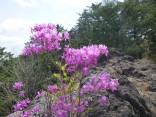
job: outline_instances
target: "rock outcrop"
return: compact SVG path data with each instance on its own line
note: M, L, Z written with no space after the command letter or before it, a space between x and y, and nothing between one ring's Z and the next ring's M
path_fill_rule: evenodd
M99 117L156 117L156 64L155 64L150 61L142 59L143 60L135 60L134 58L114 49L113 48L110 52L109 58L107 62L100 63L97 67L93 68L92 74L93 73L98 73L106 71L110 72L113 77L115 77L119 78L119 85L117 90L113 93L109 94L109 100L110 104L108 110L106 111L100 109L100 108L96 109L91 113L89 113L89 116L92 117L96 116Z

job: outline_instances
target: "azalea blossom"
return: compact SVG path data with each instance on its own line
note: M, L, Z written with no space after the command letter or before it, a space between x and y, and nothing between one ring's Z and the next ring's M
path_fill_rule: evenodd
M56 117L68 117L68 112L65 110L60 110L56 112Z
M57 85L48 85L48 90L52 93L56 93L58 90Z
M44 51L51 51L58 50L62 49L60 47L60 42L64 40L66 41L67 40L70 38L69 35L69 33L67 31L63 32L58 32L56 26L54 24L48 23L50 24L36 24L32 29L31 27L32 37L32 42L23 49L22 54L22 55L26 55L33 54L31 53L37 54Z
M23 83L21 82L15 82L13 86L14 91L15 90L19 90L23 85Z
M102 96L99 100L100 103L105 103L107 100L106 96Z
M69 39L69 34L66 30L64 33L64 37L65 41Z
M34 112L39 112L41 109L42 108L38 105L32 108L33 113Z
M93 66L97 64L98 60L98 57L99 59L100 55L104 55L107 56L108 54L108 50L106 46L104 45L93 45L89 46L85 46L79 49L75 49L68 46L67 45L64 49L64 52L62 58L65 59L66 64L68 65L67 67L67 71L69 72L73 72L79 69L81 70L83 74L87 74L89 73L89 69Z
M39 90L37 93L37 97L43 97L45 94L43 90L40 92Z
M27 111L25 111L19 116L22 117L29 117L31 115L31 111L30 113L27 109Z
M24 107L27 107L30 102L29 98L27 98L25 99L20 101L19 100L15 106L14 104L14 109L15 111L19 110L23 110Z
M24 90L20 91L19 94L20 96L24 96L25 92Z
M111 79L110 83L109 83L111 91L113 92L116 88L116 87L119 83L118 84L118 79Z

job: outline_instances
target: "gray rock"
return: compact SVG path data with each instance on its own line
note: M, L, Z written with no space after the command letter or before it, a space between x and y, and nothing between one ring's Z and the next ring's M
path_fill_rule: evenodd
M109 56L110 58L116 56L121 56L119 57L126 55L124 53L115 48L112 48L108 51L110 51Z
M156 82L152 82L150 86L149 85L149 90L153 92L156 92Z
M107 111L104 109L100 107L100 108L97 107L92 110L94 111L89 112L88 115L90 117L96 117L94 116L101 117L152 117L151 113L147 106L146 105L145 100L140 96L138 91L136 90L135 86L126 79L124 78L119 78L119 83L120 83L117 90L113 93L110 92L109 95L109 107L106 108Z
M126 55L121 59L126 60L127 60L131 62L134 62L134 58L132 56Z

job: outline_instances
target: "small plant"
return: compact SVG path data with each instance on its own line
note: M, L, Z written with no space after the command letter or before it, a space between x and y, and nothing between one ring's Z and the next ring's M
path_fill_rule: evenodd
M141 45L142 48L143 46L144 52L143 57L147 59L149 59L150 54L151 53L150 48L150 47L152 43L150 40L144 39L144 40Z
M79 49L72 48L69 45L65 45L64 50L62 57L62 61L57 60L56 53L62 49L59 42L68 40L69 36L68 32L61 33L56 31L56 26L52 24L44 25L37 25L32 29L33 35L32 43L25 48L22 53L24 56L28 56L32 54L39 54L45 51L50 52L54 59L52 61L56 67L59 73L55 73L52 75L58 79L58 81L56 84L52 83L47 86L47 92L38 92L36 97L44 97L45 101L45 106L37 105L36 106L27 108L32 102L27 98L23 98L23 100L19 101L14 106L15 111L19 110L23 112L18 116L23 117L27 117L31 115L49 117L53 116L58 117L77 117L85 115L85 110L92 110L92 106L93 107L98 104L104 104L108 102L107 98L104 94L109 90L113 92L118 84L118 79L111 79L109 73L103 73L96 76L91 77L88 82L82 83L82 82L86 75L88 75L92 66L96 65L100 56L103 55L108 56L108 51L106 46L101 44L97 45L85 46ZM25 94L24 87L24 83L20 82L15 82L13 87L19 94L22 98ZM95 95L99 93L102 92L98 95L98 101L94 104L89 103L89 96Z
M127 54L131 55L132 56L138 58L136 59L142 58L143 50L140 46L141 45L133 44L129 46L125 49Z

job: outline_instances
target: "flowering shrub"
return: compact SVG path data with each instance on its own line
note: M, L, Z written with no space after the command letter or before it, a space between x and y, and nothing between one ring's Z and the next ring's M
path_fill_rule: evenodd
M106 56L108 55L108 51L106 46L101 44L102 45L95 45L87 46L87 47L85 46L79 49L70 48L69 46L66 46L65 51L62 57L64 60L65 58L66 63L68 66L67 70L68 72L72 72L76 70L80 70L83 74L88 74L89 72L89 68L92 67L92 66L97 64L97 61L100 55L104 55Z
M22 54L24 55L28 55L32 53L39 53L43 51L48 51L59 50L60 48L60 43L58 42L65 40L65 41L69 39L69 33L65 31L66 32L59 33L61 32L57 32L56 26L53 24L47 24L49 25L44 24L38 25L39 24L35 25L31 30L32 34L32 43L31 43L24 49L23 50Z
M90 78L90 81L86 82L82 85L82 81L85 75L89 73L91 67L97 64L98 58L102 55L108 56L108 50L105 45L99 44L101 45L96 45L86 46L79 49L75 49L69 46L65 46L63 56L62 54L62 59L66 61L64 66L61 62L53 61L54 65L58 68L59 74L54 72L54 76L59 79L60 82L57 84L49 84L47 87L47 93L41 92L37 92L36 98L40 98L47 97L46 105L46 109L44 109L39 104L28 110L25 108L32 102L27 98L22 100L17 102L17 103L14 107L15 111L20 110L24 112L19 116L23 117L27 117L34 114L39 113L42 109L42 114L46 117L54 116L57 117L65 117L80 116L90 105L87 98L88 94L92 94L96 95L100 92L103 94L99 98L98 104L103 104L108 102L108 100L104 93L108 90L113 92L116 88L118 84L118 79L114 79L110 78L110 74L106 72L107 73L102 73ZM34 53L38 54L43 51L52 51L60 49L60 42L63 40L68 40L69 36L68 32L61 33L56 31L56 26L52 24L44 25L37 25L32 29L33 37L32 44L31 44L23 50L23 55L28 55ZM19 92L19 96L24 96L24 90L22 90L23 84L22 82L16 82L13 86L14 89ZM69 75L67 74L73 72Z

